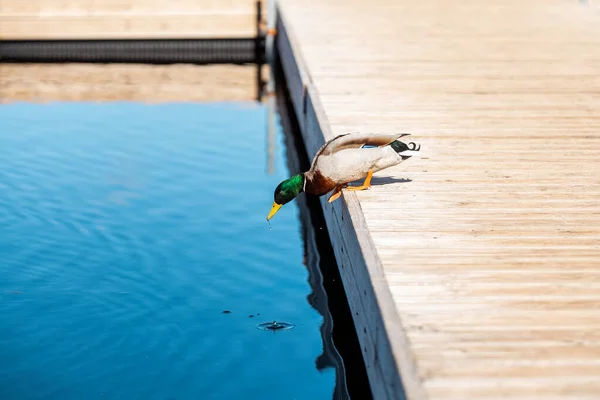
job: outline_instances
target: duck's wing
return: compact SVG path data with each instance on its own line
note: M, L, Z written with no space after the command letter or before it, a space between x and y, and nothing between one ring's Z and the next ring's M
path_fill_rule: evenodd
M346 134L339 135L328 141L319 149L315 155L311 164L311 170L313 170L317 159L322 155L331 155L341 150L355 148L361 148L365 146L371 146L378 147L385 146L404 136L410 135L406 133L384 134L362 133L348 133Z

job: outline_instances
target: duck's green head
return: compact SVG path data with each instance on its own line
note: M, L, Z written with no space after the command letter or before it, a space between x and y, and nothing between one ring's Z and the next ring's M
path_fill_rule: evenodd
M304 179L304 174L299 174L291 177L281 182L276 188L274 192L274 201L270 212L267 217L267 221L271 219L283 205L289 202L294 199L297 195L303 191Z

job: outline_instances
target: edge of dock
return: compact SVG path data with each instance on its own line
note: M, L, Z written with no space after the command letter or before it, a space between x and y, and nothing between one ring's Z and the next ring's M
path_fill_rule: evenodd
M322 196L321 203L353 318L373 395L377 399L404 399L419 400L427 398L417 371L415 358L409 343L408 336L401 322L383 272L382 264L369 233L358 198L354 192L343 192L341 199L331 204ZM326 139L333 137L330 126L296 40L292 29L286 21L284 13L278 5L276 11L277 34L275 44L276 52L281 64L305 145L309 155L315 154Z

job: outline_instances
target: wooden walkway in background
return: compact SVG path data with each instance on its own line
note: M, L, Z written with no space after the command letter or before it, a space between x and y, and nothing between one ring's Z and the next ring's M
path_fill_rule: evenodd
M76 0L0 0L0 40L45 39L106 39L207 38L252 37L256 36L256 0ZM264 15L266 7L262 7Z
M0 64L0 104L16 102L93 101L97 102L120 101L129 101L150 103L181 102L254 101L257 93L256 68L251 66L227 65L208 65L202 66L186 65L94 64Z
M256 0L250 0L38 0L0 0L0 40L104 39L219 38L251 38L256 36ZM0 64L0 103L16 101L111 101L118 100L155 102L174 101L234 101L255 99L257 93L256 68L244 66L199 66L101 65L77 64L64 65L34 64L22 65ZM264 20L267 7L263 5L262 12Z
M575 0L498 0L494 1L400 0L279 0L278 44L307 145L312 154L324 140L349 131L410 132L422 146L422 157L376 174L370 192L345 192L342 202L323 206L346 286L376 399L401 398L398 372L409 400L526 399L600 399L600 9Z

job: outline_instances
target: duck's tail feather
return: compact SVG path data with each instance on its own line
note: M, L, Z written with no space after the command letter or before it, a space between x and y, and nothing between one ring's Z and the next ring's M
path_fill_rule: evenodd
M410 142L407 144L398 140L396 140L389 144L402 158L404 160L405 160L417 154L420 150L421 146L414 143L415 142Z

